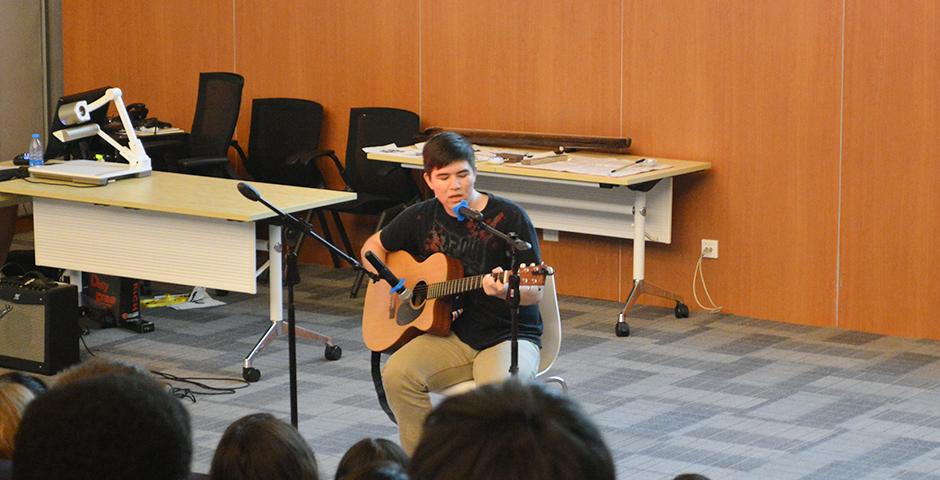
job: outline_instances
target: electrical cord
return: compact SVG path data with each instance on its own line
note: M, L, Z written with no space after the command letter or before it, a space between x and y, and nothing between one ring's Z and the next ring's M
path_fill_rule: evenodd
M193 403L197 403L197 396L204 395L204 396L227 395L235 394L237 390L246 388L251 384L243 379L232 377L182 377L156 370L150 370L150 373L172 382L179 382L194 385L202 390L196 390L186 387L180 387L167 383L171 394L180 399L188 399ZM235 382L242 385L232 387L214 387L198 381L218 381ZM84 336L90 334L90 329L86 328L81 328L81 333L79 338L87 353L92 357L97 357L90 349L85 341Z
M155 370L150 370L151 373L169 381L185 383L195 386L203 390L196 390L186 387L179 387L174 385L170 385L171 393L175 396L182 399L188 399L195 404L198 396L232 395L241 389L247 388L250 384L243 379L232 377L181 377L168 373ZM218 381L235 382L242 385L230 387L214 387L196 380L207 381Z
M692 279L692 290L693 296L697 305L708 313L719 313L723 307L716 305L710 295L707 288L702 267L702 262L707 250L703 250L698 258ZM696 279L700 276L703 289L706 297L711 306L703 305L697 294L696 285Z

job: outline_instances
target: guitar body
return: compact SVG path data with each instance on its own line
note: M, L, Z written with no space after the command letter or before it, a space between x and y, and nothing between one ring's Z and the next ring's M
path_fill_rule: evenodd
M447 257L441 253L435 253L422 262L418 261L406 251L390 252L385 262L394 274L405 281L405 287L414 294L408 302L401 302L399 296L390 292L391 287L385 280L368 284L365 297L362 323L363 341L369 349L376 352L382 352L400 347L415 337L424 333L445 336L449 333L451 324L451 307L448 298L427 299L425 294L427 285L463 277L463 268L459 261Z

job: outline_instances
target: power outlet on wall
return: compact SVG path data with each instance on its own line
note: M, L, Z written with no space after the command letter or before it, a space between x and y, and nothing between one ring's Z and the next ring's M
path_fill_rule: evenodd
M701 251L704 258L717 259L718 257L718 240L702 239L701 244Z

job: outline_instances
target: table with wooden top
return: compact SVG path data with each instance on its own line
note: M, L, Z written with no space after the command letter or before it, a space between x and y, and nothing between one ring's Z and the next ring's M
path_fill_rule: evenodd
M674 300L676 304L675 312L678 317L688 316L688 308L678 295L645 281L645 244L647 240L671 244L672 193L674 177L710 169L711 163L654 157L588 152L577 152L571 156L593 158L616 159L631 163L644 158L655 158L656 162L670 165L670 168L619 177L570 173L519 167L509 163L477 162L477 189L512 199L526 210L535 226L541 229L634 239L632 288L618 319L615 331L618 336L629 336L629 327L625 319L640 294L648 294ZM422 168L422 159L412 154L389 151L368 154L368 159L399 163L406 167ZM491 151L521 154L534 152L533 150L501 147L484 147Z
M277 215L260 203L248 200L239 193L236 180L158 172L153 172L151 176L121 180L99 187L22 179L0 182L0 195L32 198L36 264L69 270L71 282L80 286L82 271L186 285L193 285L255 294L257 290L257 276L268 268L271 327L245 361L245 368L251 368L251 357L284 330L281 255L281 227L276 221L269 224L267 241L255 239L256 224ZM356 199L355 193L260 183L251 183L265 199L288 214ZM269 262L257 268L256 248L269 251Z

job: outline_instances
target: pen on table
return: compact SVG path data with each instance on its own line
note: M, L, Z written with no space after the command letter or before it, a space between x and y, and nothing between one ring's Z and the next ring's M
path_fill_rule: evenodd
M629 163L623 166L610 170L610 174L616 173L636 164L642 163L643 162L647 160L646 158L642 158L640 159L635 161L631 163Z

